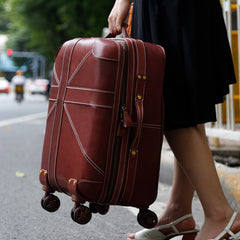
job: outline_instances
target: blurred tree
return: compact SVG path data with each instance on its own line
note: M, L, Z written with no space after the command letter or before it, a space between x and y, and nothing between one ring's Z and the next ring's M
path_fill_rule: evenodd
M107 25L107 17L114 1L104 0L99 1L93 0L73 0L69 1L61 0L6 0L10 2L10 16L12 24L12 27L10 31L10 47L17 47L17 50L21 50L19 48L26 50L36 51L47 57L52 63L58 50L64 41L77 37L101 36L102 28Z
M9 29L10 25L10 20L6 10L7 5L6 4L6 0L0 0L0 33L7 33L5 32Z

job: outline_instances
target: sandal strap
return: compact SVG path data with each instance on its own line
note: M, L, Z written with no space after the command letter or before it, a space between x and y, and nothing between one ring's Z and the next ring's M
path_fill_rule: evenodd
M180 233L176 226L179 223L188 218L192 217L192 214L189 214L185 215L179 218L168 224L162 225L156 228L158 231L169 228L171 227L175 232L175 233L179 234Z
M229 234L232 238L233 236L233 239L237 239L236 236L230 229L237 215L237 212L234 212L228 224L225 228L217 237L213 239L208 239L211 240L220 240L225 234Z

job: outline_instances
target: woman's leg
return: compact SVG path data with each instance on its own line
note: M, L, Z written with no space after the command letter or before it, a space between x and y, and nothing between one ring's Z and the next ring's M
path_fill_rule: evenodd
M167 224L187 214L192 213L192 201L194 193L194 189L189 179L185 173L184 172L176 158L174 160L174 174L172 188L169 200L168 201L167 205L164 211L159 218L159 220L157 226ZM188 218L182 222L177 225L178 230L182 231L187 230L194 229L195 227L195 222L193 218ZM167 234L173 232L172 228L162 232Z
M188 178L183 171L175 157L174 162L174 174L172 188L169 200L166 207L164 211L159 218L157 226L167 224L183 216L192 212L192 202L194 191L193 187L191 183ZM182 231L191 229L190 230L195 228L195 222L193 218L188 218L182 222L177 225L178 230ZM168 234L173 232L172 228L166 230L162 233ZM134 234L129 234L128 237L134 240Z
M205 132L203 124L198 126L168 131L165 134L169 144L185 173L188 176L197 192L205 213L205 222L201 231L197 239L206 239L215 237L224 229L232 215L233 211L229 205L224 195L216 170L210 149L206 140ZM235 223L236 226L240 231L240 220Z

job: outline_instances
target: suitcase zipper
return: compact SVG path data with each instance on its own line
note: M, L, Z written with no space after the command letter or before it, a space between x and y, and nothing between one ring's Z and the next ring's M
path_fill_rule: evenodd
M118 173L119 164L120 156L122 141L122 137L118 136L115 141L113 155L111 171L110 179L109 180L109 184L106 197L104 201L104 203L108 204L110 203L113 196L114 191L117 179Z
M104 200L104 203L108 204L112 201L118 176L119 175L118 171L121 151L122 141L122 136L118 136L119 126L120 128L122 123L124 127L132 126L132 121L130 116L127 111L127 108L125 103L126 99L127 83L128 78L127 77L127 71L128 59L126 55L125 55L124 72L122 83L121 100L119 101L123 104L120 104L119 117L119 119L116 130L116 137L113 150L113 154L111 172L109 183L107 191L107 194Z

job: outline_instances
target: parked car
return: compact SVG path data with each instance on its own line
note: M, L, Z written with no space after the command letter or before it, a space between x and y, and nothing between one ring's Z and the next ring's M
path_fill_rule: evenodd
M44 94L44 96L47 92L47 88L49 83L49 80L47 79L37 79L31 83L29 89L31 94Z
M0 93L9 93L10 89L10 84L4 77L0 77Z

